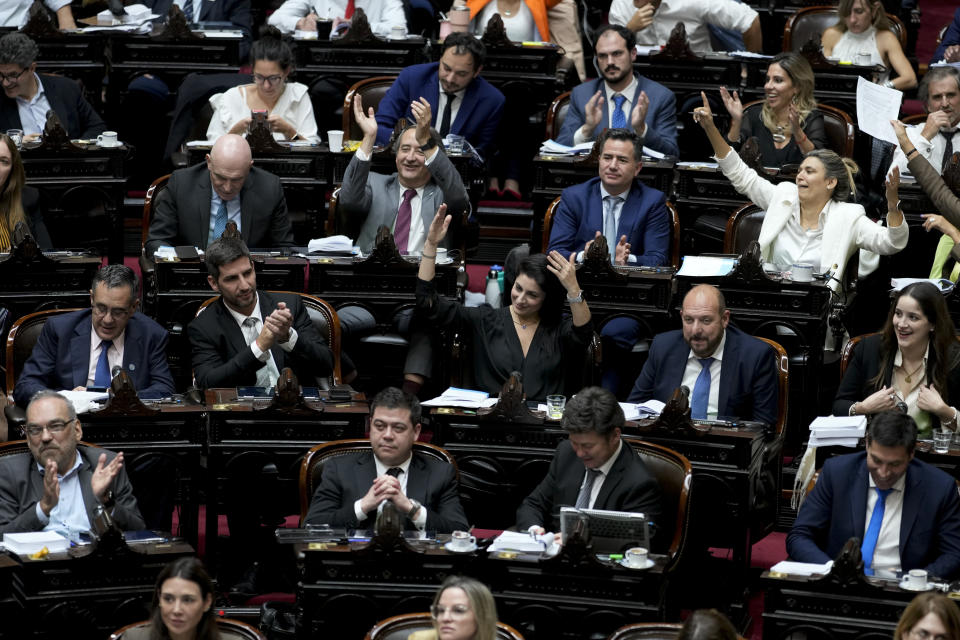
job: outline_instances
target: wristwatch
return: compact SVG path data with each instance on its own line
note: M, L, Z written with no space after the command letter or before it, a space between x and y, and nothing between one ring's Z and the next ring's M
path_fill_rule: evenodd
M436 140L431 136L426 143L419 147L419 150L424 153L432 149L437 146Z
M576 297L567 296L567 301L570 303L583 303L583 290L581 289L578 293Z
M422 506L420 502L414 499L410 500L412 506L407 515L410 520L414 520Z

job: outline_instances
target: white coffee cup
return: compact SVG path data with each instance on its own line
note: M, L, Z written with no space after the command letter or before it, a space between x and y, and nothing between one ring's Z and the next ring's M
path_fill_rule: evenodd
M914 569L909 571L907 578L907 586L918 589L925 589L928 585L927 575L928 577L927 570L918 569Z
M97 136L97 145L103 147L115 147L120 145L117 132L113 131L104 131L103 133Z
M448 248L442 248L438 247L436 250L436 255L435 262L438 264L442 264L448 260Z
M344 132L341 130L328 130L327 133L329 150L336 152L342 151L343 141Z
M630 567L641 568L646 567L648 560L648 549L641 547L634 547L627 550L624 555L626 565Z
M475 546L476 538L465 531L454 531L451 535L451 539L450 544L451 548L459 550L470 550Z
M813 279L813 265L809 263L793 263L791 270L792 277L790 278L795 282L811 282Z
M407 31L404 25L396 25L391 28L390 35L390 39L395 40L401 40L406 39L407 35Z

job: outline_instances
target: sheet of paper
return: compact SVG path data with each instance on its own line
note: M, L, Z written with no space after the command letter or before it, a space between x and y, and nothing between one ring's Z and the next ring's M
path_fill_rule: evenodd
M494 540L488 548L488 552L492 552L504 550L510 550L531 553L540 553L545 551L553 544L554 534L549 532L539 536L535 536L526 532L517 532L505 531Z
M938 287L942 293L950 293L954 288L954 283L949 280L944 278L938 279L914 278L892 278L891 281L892 290L898 291L911 284L918 282L928 282Z
M658 400L652 399L640 404L626 403L619 403L625 415L625 420L635 420L647 417L651 417L659 416L666 404Z
M663 159L665 156L665 154L645 146L642 146L642 152L643 156L658 159Z
M312 253L315 252L351 252L353 248L353 242L349 237L342 235L337 235L323 238L311 239L308 243L308 251Z
M853 416L820 416L816 418L810 423L809 428L812 432L827 428L850 428L854 429L866 427L866 416L859 415Z
M770 571L784 573L792 575L798 575L807 576L815 574L825 574L829 572L834 562L831 560L823 564L794 562L790 561L782 561L771 567Z
M809 438L808 443L808 447L841 446L855 448L859 443L859 437L843 438L837 438L831 437L825 438L821 438L812 433Z
M67 398L73 406L77 414L85 413L92 409L97 408L97 403L108 400L109 393L99 392L64 390L60 390L59 393Z
M736 258L725 258L706 256L683 256L681 269L677 272L676 276L699 277L715 277L728 275L733 269L736 264Z
M858 79L856 100L857 110L857 119L860 130L876 138L895 144L899 144L890 121L898 118L903 96L901 91L884 87L866 80L861 75Z

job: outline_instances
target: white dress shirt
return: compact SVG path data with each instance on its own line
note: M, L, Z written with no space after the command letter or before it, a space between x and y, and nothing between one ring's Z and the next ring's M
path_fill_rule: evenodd
M805 229L800 221L801 209L797 207L787 219L786 223L774 241L771 256L771 262L781 271L790 270L791 265L795 263L808 263L814 265L816 270L821 264L821 254L825 213L821 211L818 217L818 225L816 229Z
M35 507L38 521L44 525L43 530L57 532L71 539L75 539L79 533L89 531L91 527L79 479L79 471L82 464L81 456L77 453L74 465L67 473L62 475L58 474L59 482L59 497L57 505L52 508L49 517L44 513L38 500ZM45 468L37 462L38 472L43 476L46 472Z
M348 0L286 0L281 6L271 14L267 21L271 26L275 26L284 33L293 33L299 19L313 12L321 19L344 18ZM402 26L406 28L406 21L402 0L355 0L355 7L364 9L373 33L382 36L389 36L393 26Z
M872 565L876 575L883 577L890 577L897 571L901 570L901 564L899 548L902 510L906 473L904 473L894 485L892 490L886 499L883 520L874 553ZM864 533L869 526L870 519L878 497L872 475L868 474L869 486L864 524ZM865 563L869 560L864 558Z
M536 41L542 40L529 8L526 3L521 1L516 12L509 16L500 11L497 0L491 0L471 22L472 32L479 37L483 35L490 19L496 14L500 15L506 31L507 37L513 42Z
M101 353L102 347L102 339L97 334L95 330L91 327L90 348L90 354L86 386L89 387L94 385L97 367ZM111 374L115 366L123 367L123 362L125 331L113 339L107 353L108 363L108 368Z
M719 389L722 372L722 362L725 343L725 330L716 351L709 356L715 358L710 366L711 381L706 416L708 420L717 420L719 411ZM689 387L692 396L696 381L702 369L699 359L691 349L688 356L687 362L680 385Z
M665 44L677 22L684 22L689 45L695 53L713 52L708 25L712 25L742 33L746 32L758 16L757 12L748 5L731 0L663 0L654 14L652 24L646 28L636 32L637 44L643 46L656 46ZM609 12L609 23L625 26L637 10L632 0L613 0Z
M23 26L27 21L32 0L3 0L0 4L0 27L8 27L19 28ZM51 11L56 12L63 7L70 5L71 0L44 0L44 3Z
M216 218L222 201L215 189L211 186L210 216L208 234L208 243L216 239L213 236L216 224ZM241 231L241 198L239 194L237 196L226 202L228 222L232 221L236 224L238 233Z
M402 470L398 477L401 486L401 490L406 497L407 490L409 471L409 467L412 460L412 455L397 467ZM423 504L417 514L416 518L412 520L417 529L422 531L425 527L427 518L427 507ZM354 504L355 515L358 521L364 520L368 514L362 511L361 506L362 499L357 499ZM378 478L386 474L390 467L385 466L374 454L374 459ZM378 513L383 507L385 500L377 508Z
M941 170L946 143L945 137L939 131L931 140L927 140L922 134L924 124L906 126L905 130L908 137L921 156L927 159L937 172L941 174ZM909 173L908 160L899 145L895 148L893 160L887 174L888 178L894 167L899 167L901 174ZM954 153L960 151L960 122L952 137Z
M226 308L241 328L241 333L244 330L243 323L249 317L255 318L259 323L257 327L258 331L262 329L263 318L259 302L259 295L257 295L257 300L253 309L249 316L243 314L238 312L226 305ZM279 370L270 350L264 351L260 349L255 339L248 344L254 356L260 361L265 363L269 361L275 371L279 374ZM286 352L291 352L295 346L298 338L298 334L292 326L289 333L289 339L283 343L276 344Z
M38 74L34 73L35 81L37 85L37 92L32 99L25 99L17 96L16 101L21 121L21 128L25 134L42 134L46 123L46 116L51 107L49 102L45 94L44 88Z
M631 121L632 111L634 107L633 97L635 96L638 84L637 75L632 75L630 84L621 91L615 91L610 87L608 83L604 82L604 98L607 109L608 119L606 125L607 128L613 128L613 119L616 105L614 97L619 94L625 98L622 108L628 128L632 130ZM582 127L577 129L574 135L574 145L576 145L593 140L592 132L588 135L583 135ZM646 121L642 125L642 130L635 133L642 137L646 131Z
M456 92L455 91L451 108L450 129L448 133L452 132L454 122L455 122L466 91L466 87ZM436 120L434 128L439 132L442 123L443 113L446 106L447 100L443 86L439 83L439 98L436 113Z

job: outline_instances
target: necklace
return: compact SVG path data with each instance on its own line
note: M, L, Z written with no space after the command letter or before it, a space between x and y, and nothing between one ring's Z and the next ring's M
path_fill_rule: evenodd
M777 142L784 142L787 138L783 133L785 129L785 125L777 125L775 132L772 132L773 139Z
M512 319L515 325L519 326L521 329L525 330L531 326L535 326L539 324L539 318L535 321L524 322L518 321L514 315L514 311L511 307L510 311Z
M924 365L921 361L921 364L911 373L907 374L905 378L904 377L905 382L909 384L912 383L912 376L916 374L923 368Z

